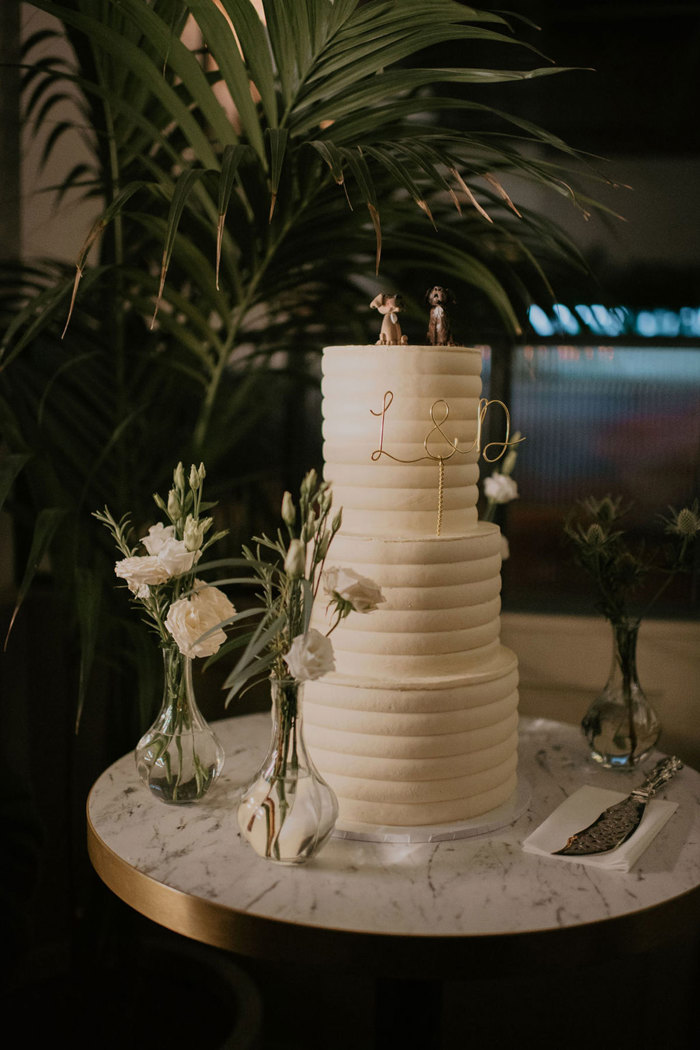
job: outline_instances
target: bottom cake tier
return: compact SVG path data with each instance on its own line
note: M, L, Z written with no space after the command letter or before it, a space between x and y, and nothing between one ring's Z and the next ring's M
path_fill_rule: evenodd
M450 823L479 816L508 801L516 787L518 724L517 660L511 651L499 645L483 655L482 667L466 676L422 681L407 685L355 680L334 672L305 686L304 708L306 737L313 760L338 797L341 821L394 826L415 826Z

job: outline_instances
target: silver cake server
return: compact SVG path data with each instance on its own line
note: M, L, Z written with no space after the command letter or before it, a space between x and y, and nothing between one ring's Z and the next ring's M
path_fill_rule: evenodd
M659 787L670 780L684 764L676 756L670 756L657 763L650 771L641 785L630 793L626 798L604 810L593 823L572 835L563 848L553 851L553 855L577 856L592 855L608 852L617 848L630 838L639 826L647 804Z

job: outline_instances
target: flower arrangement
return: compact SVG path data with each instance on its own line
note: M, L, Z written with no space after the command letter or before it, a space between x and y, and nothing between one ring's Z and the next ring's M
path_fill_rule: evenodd
M249 681L270 677L272 705L272 730L269 750L260 768L240 794L238 822L241 833L261 856L282 864L303 864L320 850L332 832L338 813L337 797L315 767L304 742L301 691L306 681L316 680L335 668L331 633L352 611L367 615L385 600L378 585L348 568L325 568L330 544L341 526L342 511L332 516L332 488L311 469L302 480L297 504L289 492L284 493L281 508L282 525L273 539L265 535L254 538L255 548L243 547L244 561L253 572L252 580L261 586L262 608L241 612L237 618L239 627L247 613L260 619L248 640L230 639L225 648L244 643L246 648L224 684L229 688L227 702ZM313 605L322 587L325 593L330 624L325 634L310 625Z
M273 539L265 535L252 538L256 548L243 547L244 560L253 572L252 580L261 586L262 608L239 613L238 624L247 615L260 616L258 626L248 640L244 652L224 684L229 690L227 701L249 681L270 675L278 679L291 677L300 682L316 679L334 669L333 647L329 636L350 612L368 614L385 600L377 584L349 568L325 568L329 548L342 523L342 510L331 517L332 493L329 483L319 480L316 470L310 470L301 481L297 505L289 492L284 493L281 508L282 525ZM310 626L312 608L321 588L327 598L333 621L325 634ZM227 642L226 650L242 643L236 639ZM268 560L267 552L272 552L273 560Z
M647 756L659 738L661 725L638 680L636 665L637 636L641 622L677 574L689 568L690 552L700 530L700 518L697 501L679 511L669 507L670 515L662 518L666 542L650 552L643 544L633 544L620 526L625 512L621 497L606 496L602 500L591 497L583 500L565 523L565 536L573 546L575 560L593 581L596 594L596 608L612 624L613 658L610 673L603 691L593 702L582 721L582 728L591 748L591 757L608 768L633 768ZM641 610L634 603L652 576L661 576L660 582Z
M613 625L640 622L658 600L677 574L688 570L692 545L700 531L700 518L698 501L678 511L671 507L669 517L661 516L666 543L651 552L643 544L633 545L621 527L621 520L628 511L623 505L622 498L607 496L601 499L589 497L579 502L578 507L568 518L564 526L565 536L573 546L575 560L593 582L597 598L596 607ZM660 584L640 611L634 611L633 601L652 575L660 576Z
M196 570L204 551L226 534L224 530L209 535L214 519L203 514L215 505L203 502L204 465L192 466L186 479L182 463L177 463L167 500L156 494L153 498L169 523L158 522L134 545L128 514L117 521L107 507L93 514L111 533L122 556L115 564L115 575L124 582L157 637L163 653L164 679L161 707L156 720L137 745L135 753L138 774L156 797L168 803L188 803L200 799L220 774L224 760L223 749L198 710L192 686L191 660L215 654L226 639L224 627L235 618L235 609L224 592L196 577Z
M109 529L122 556L115 564L115 575L126 583L135 601L142 609L164 648L175 645L184 656L193 658L213 655L225 639L222 623L234 617L235 609L223 591L196 578L195 569L204 551L228 533L224 529L206 538L214 519L201 515L216 504L202 502L203 485L206 474L204 465L192 466L186 480L182 462L178 464L173 473L173 483L166 500L155 493L154 501L167 518L169 524L155 523L139 541L146 554L131 542L132 529L128 513L117 522L107 507L92 515Z

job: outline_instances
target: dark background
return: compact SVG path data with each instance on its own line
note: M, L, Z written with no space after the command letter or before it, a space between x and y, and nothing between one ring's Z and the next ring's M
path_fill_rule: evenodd
M591 157L590 166L615 185L599 184L605 200L628 221L584 221L562 204L558 217L586 251L604 301L642 307L700 305L700 178L700 123L696 117L700 82L700 5L693 3L573 3L566 0L517 2L507 5L542 27L526 31L531 43L559 65L578 67L577 71L520 85L491 87L484 99L542 125ZM81 741L70 740L71 700L64 691L66 653L48 643L38 655L34 642L63 611L41 592L27 605L10 654L3 657L0 684L34 698L29 724L14 729L30 737L40 814L36 820L24 794L21 772L8 759L2 766L2 811L5 843L17 825L12 861L0 865L5 957L13 967L20 965L24 984L4 1001L5 1016L16 1013L31 1047L59 1034L71 1036L74 1046L109 1045L109 1029L124 1020L125 989L141 979L150 985L143 1007L126 1019L133 1043L160 1038L159 1019L194 996L211 1011L212 1029L205 1036L182 1030L169 1045L197 1048L217 1045L216 1006L189 985L182 998L176 976L185 971L186 945L156 929L110 895L91 873L84 849L84 798L100 756L85 756L85 747L104 746L105 727L87 725ZM577 1026L581 1017L565 1016L573 979L567 974L559 981L551 974L508 989L509 1008L522 1017L523 1002L538 1002L561 1016L561 1040L538 1045L579 1046L567 1023ZM334 999L318 974L279 974L271 970L252 974L262 985L272 980L282 1001L283 984L314 1000L309 1024L326 1032L328 1046L346 1046L322 1006ZM135 943L153 935L172 952L164 974L131 979ZM580 977L600 1026L604 1012L599 1001L614 995L616 973L612 967ZM601 1045L628 1046L624 1023L615 1028L602 1025L590 1034ZM500 991L484 989L484 1010L498 1010L503 1000ZM465 1025L478 1004L456 1002L455 1015L463 1008ZM562 282L562 299L579 294L579 288ZM334 995L352 997L356 991L350 981ZM622 1016L636 1008L630 998L622 1006ZM523 1021L512 1038L522 1037L527 1027ZM4 735L11 738L13 727L5 721ZM107 1012L116 999L118 1017ZM483 47L483 63L489 63L488 47ZM537 1039L537 1023L529 1035Z

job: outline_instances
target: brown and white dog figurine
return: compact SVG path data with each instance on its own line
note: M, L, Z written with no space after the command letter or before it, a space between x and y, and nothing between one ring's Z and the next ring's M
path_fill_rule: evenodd
M403 336L398 321L398 316L403 304L400 296L396 294L379 293L370 304L370 308L377 309L383 318L380 335L376 345L407 345L407 337Z
M429 323L427 335L428 340L431 345L455 345L452 335L448 307L456 301L449 289L437 285L426 291L426 301L429 306Z

